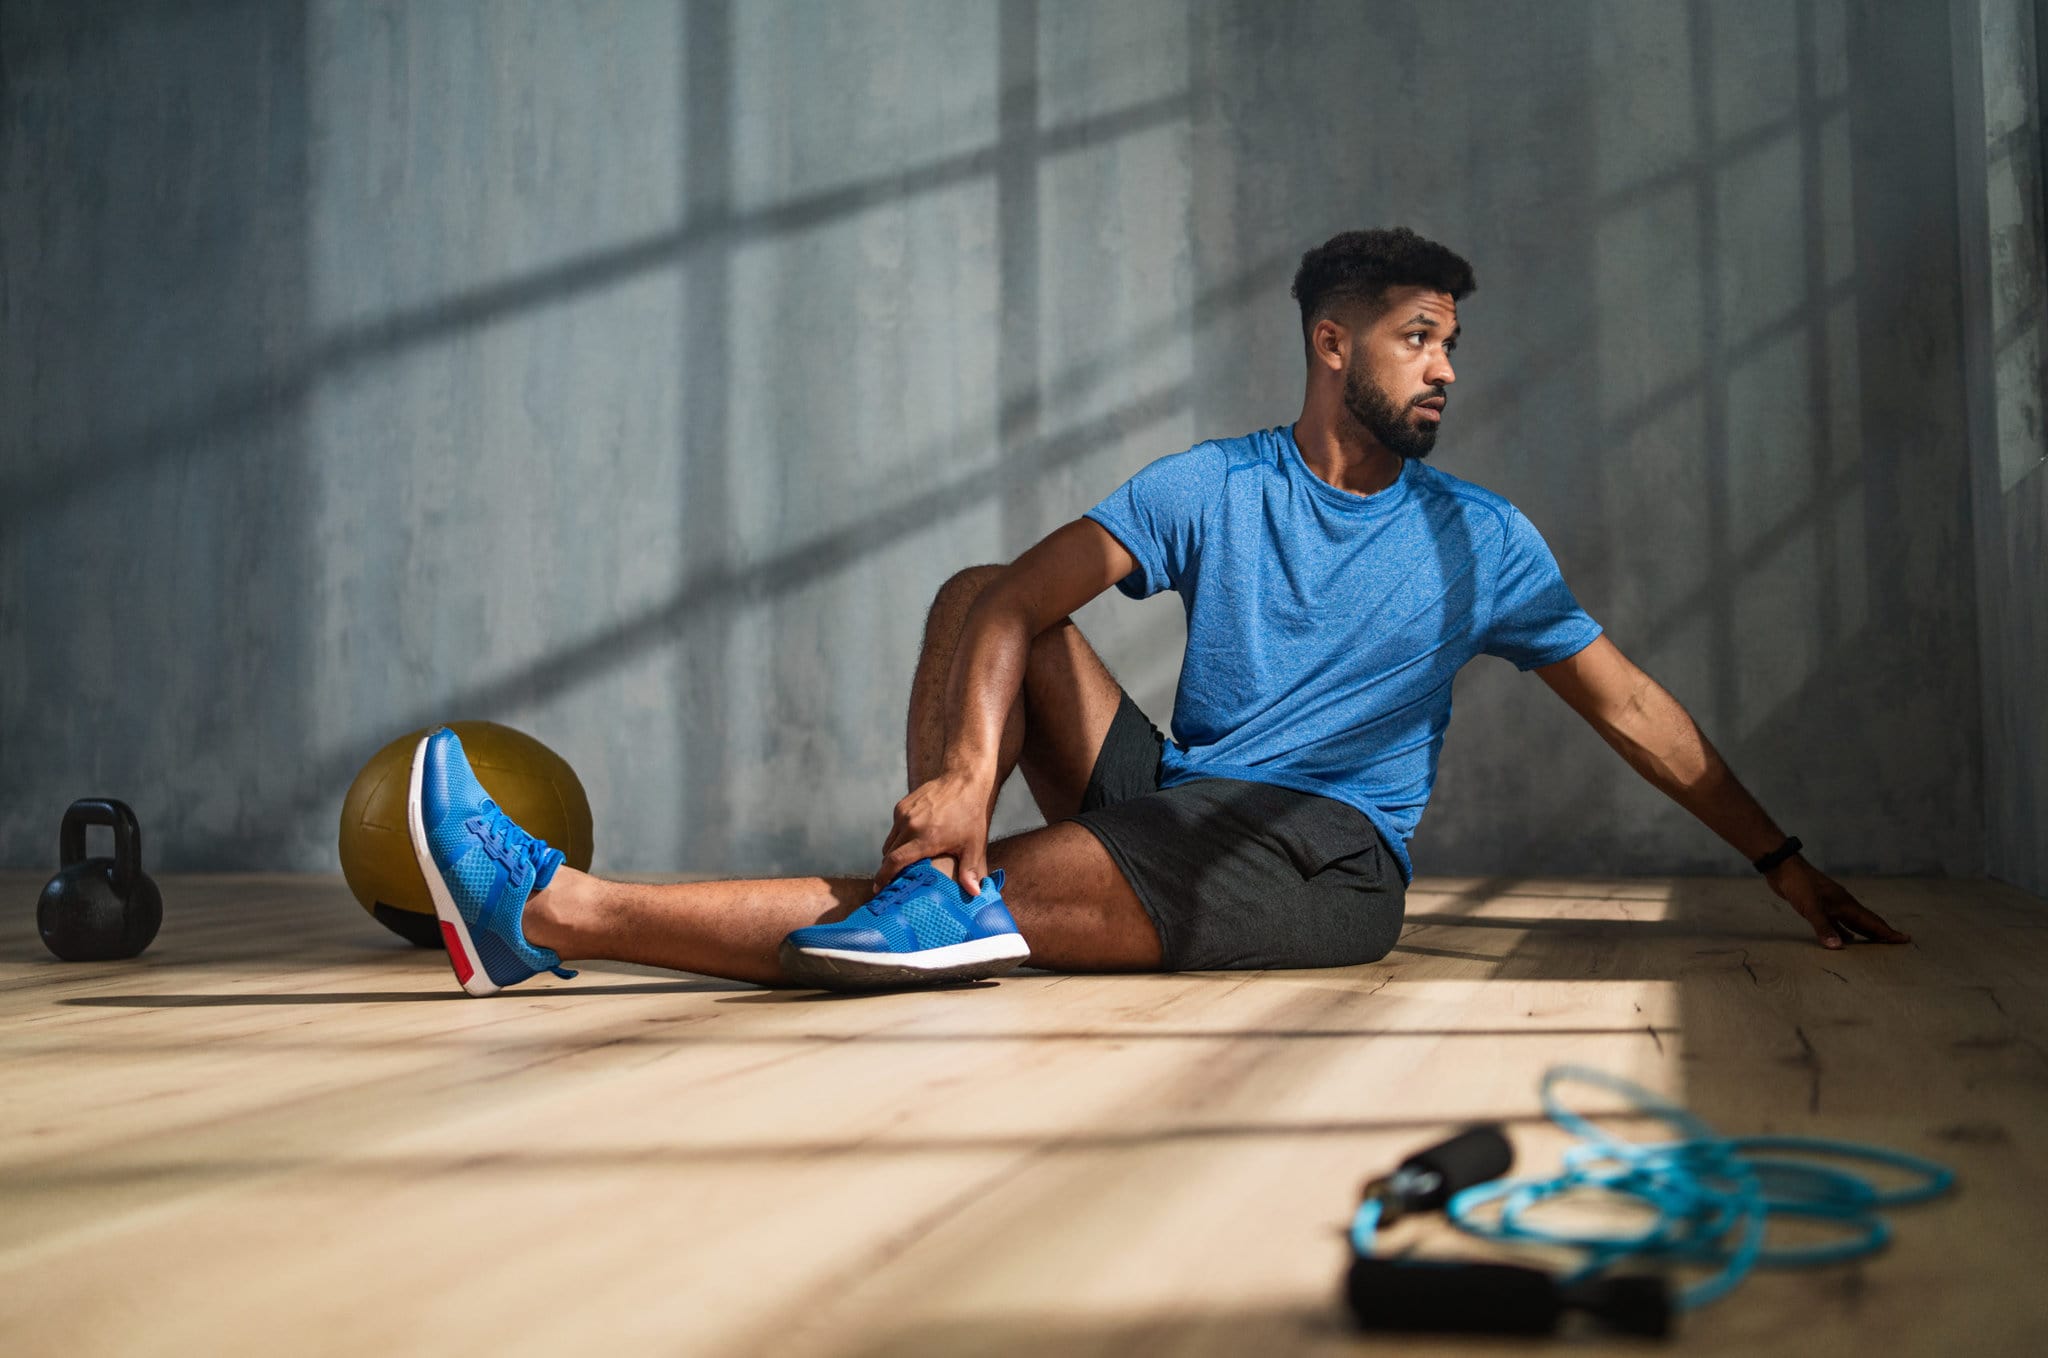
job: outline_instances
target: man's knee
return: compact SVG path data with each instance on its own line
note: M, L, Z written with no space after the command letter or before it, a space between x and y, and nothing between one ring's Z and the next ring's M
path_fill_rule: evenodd
M1025 695L1028 702L1034 698L1034 689L1047 682L1059 685L1059 692L1072 694L1072 681L1077 669L1077 651L1086 650L1087 644L1070 617L1062 617L1032 639L1027 653Z
M956 638L972 605L1003 572L1004 566L990 564L967 567L947 579L935 594L926 619L927 645L935 638ZM1073 668L1073 649L1077 643L1086 648L1070 618L1063 617L1036 635L1029 645L1025 691L1027 698L1032 687L1032 676L1056 670L1064 674Z
M956 573L944 582L934 596L929 612L930 617L963 617L980 595L1005 568L999 565L988 564L968 567Z

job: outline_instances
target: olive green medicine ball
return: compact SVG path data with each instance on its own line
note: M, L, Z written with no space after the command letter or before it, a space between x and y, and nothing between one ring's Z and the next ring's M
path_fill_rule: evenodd
M430 727L395 739L373 755L349 787L340 816L339 852L343 873L353 895L378 922L420 947L442 946L434 910L407 831L407 800L414 749ZM487 721L449 722L486 792L514 822L563 852L570 867L587 871L592 860L592 820L586 793L570 765L541 742L513 728Z

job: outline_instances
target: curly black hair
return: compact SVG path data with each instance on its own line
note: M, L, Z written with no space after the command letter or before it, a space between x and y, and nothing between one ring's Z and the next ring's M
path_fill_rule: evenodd
M1385 312L1385 291L1396 286L1421 286L1449 294L1456 302L1477 289L1472 267L1464 258L1404 227L1342 232L1304 254L1290 291L1300 304L1305 337L1318 320L1362 302L1367 324Z

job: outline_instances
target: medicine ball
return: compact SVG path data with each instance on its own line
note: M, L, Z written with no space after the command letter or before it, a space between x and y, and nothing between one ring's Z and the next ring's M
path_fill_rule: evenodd
M412 758L428 727L393 740L373 755L349 787L340 816L339 852L343 873L353 895L376 920L419 947L443 947L433 907L408 835L406 808ZM570 765L541 742L513 728L487 721L449 722L486 792L513 821L564 853L569 866L586 871L592 860L592 820L586 793Z

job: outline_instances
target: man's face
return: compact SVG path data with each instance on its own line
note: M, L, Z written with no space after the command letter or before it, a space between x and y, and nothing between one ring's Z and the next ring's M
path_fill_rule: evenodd
M1447 294L1415 287L1389 289L1385 313L1357 333L1345 374L1344 403L1351 416L1382 445L1405 459L1425 459L1434 446L1449 385L1456 379L1449 358L1459 332L1455 301Z

